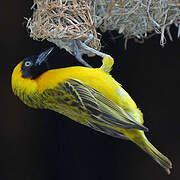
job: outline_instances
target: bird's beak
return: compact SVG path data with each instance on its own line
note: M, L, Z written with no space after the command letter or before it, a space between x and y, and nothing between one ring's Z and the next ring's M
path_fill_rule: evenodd
M37 65L41 65L42 62L46 61L48 56L54 48L55 47L52 47L48 49L40 54L37 59L35 64Z

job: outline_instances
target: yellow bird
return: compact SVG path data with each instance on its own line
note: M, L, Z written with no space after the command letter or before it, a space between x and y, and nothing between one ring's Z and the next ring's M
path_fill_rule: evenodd
M33 56L26 58L15 67L12 76L12 87L14 94L18 96L25 104L33 108L50 109L66 116L80 123L99 131L117 138L130 140L136 144L153 158L159 165L165 169L169 175L172 167L171 161L157 150L148 140L145 136L144 132L149 130L143 126L143 115L129 95L113 77L109 73L114 62L113 58L109 56L103 58L103 65L99 68L92 68L79 66L56 69L48 70L46 62L47 57L52 50L52 47L42 53L38 56Z

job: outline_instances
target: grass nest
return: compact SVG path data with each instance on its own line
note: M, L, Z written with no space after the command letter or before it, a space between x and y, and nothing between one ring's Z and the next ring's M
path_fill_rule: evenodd
M172 39L170 29L171 25L173 24L178 27L178 38L180 35L180 4L179 0L34 0L34 3L32 7L33 11L32 17L28 20L27 27L30 31L30 36L37 40L42 40L46 39L49 41L54 43L61 48L65 48L68 52L73 53L72 44L72 40L77 39L83 41L87 40L90 34L94 34L94 40L88 45L97 50L101 50L100 33L96 33L98 28L103 32L115 30L127 40L133 38L143 40L153 33L160 34L160 44L163 46L166 42L166 38L165 33L167 33L171 41Z

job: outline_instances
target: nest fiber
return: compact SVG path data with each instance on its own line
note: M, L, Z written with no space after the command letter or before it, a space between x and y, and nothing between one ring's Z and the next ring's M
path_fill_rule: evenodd
M142 39L146 38L153 32L160 34L160 42L162 46L166 43L165 32L168 34L170 39L172 40L170 32L170 25L175 24L178 28L178 36L180 36L180 4L179 0L34 0L33 10L34 10L33 16L28 21L27 27L30 31L30 36L37 40L42 40L46 39L57 44L60 48L64 48L71 53L73 52L72 47L72 40L77 39L83 41L87 40L90 34L94 34L94 40L88 45L91 47L98 50L101 48L100 41L97 35L96 29L99 28L103 32L110 30L116 30L118 33L123 35L125 39L133 38Z
M126 39L132 38L136 38L141 39L145 38L152 32L154 32L161 35L161 39L160 42L163 46L165 42L165 37L164 33L167 32L172 41L172 38L169 30L171 25L174 24L179 28L180 18L180 4L179 0L95 0L93 5L95 10L93 13L94 18L93 19L95 26L100 28L104 32L108 30L116 30L119 34L123 34ZM177 35L179 36L180 31Z
M28 20L27 26L30 31L30 36L37 40L42 40L46 39L54 43L61 48L65 48L68 52L73 53L72 46L72 40L77 39L83 41L87 40L90 34L94 34L94 39L90 42L89 46L97 50L100 50L100 42L97 36L96 29L93 23L91 15L91 1L77 0L34 0L34 4L32 8L34 10L33 17Z

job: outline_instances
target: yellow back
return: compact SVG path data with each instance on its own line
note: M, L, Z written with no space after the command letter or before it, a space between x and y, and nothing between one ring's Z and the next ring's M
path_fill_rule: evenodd
M18 91L22 91L22 90L27 94L33 93L37 93L41 94L44 90L48 89L52 89L56 87L59 83L62 83L69 79L75 79L80 81L86 85L91 87L103 94L105 97L111 100L117 104L122 108L130 113L138 122L143 123L142 114L137 107L135 103L126 91L122 88L120 84L112 78L112 76L105 72L100 68L91 68L78 66L56 69L50 70L45 72L37 78L35 79L28 79L22 78L22 74L21 69L22 62L15 67L15 68L13 72L12 79L12 88L17 90L16 94L18 95Z
M136 108L136 104L134 102L128 94L121 86L118 82L113 79L112 76L106 73L98 68L90 68L78 66L74 67L71 67L58 69L50 70L44 73L36 79L38 85L38 89L39 93L41 93L46 89L50 89L55 87L58 83L62 83L67 80L70 79L75 79L79 80L86 85L91 87L103 94L106 97L113 101L119 105L123 108L128 109Z

